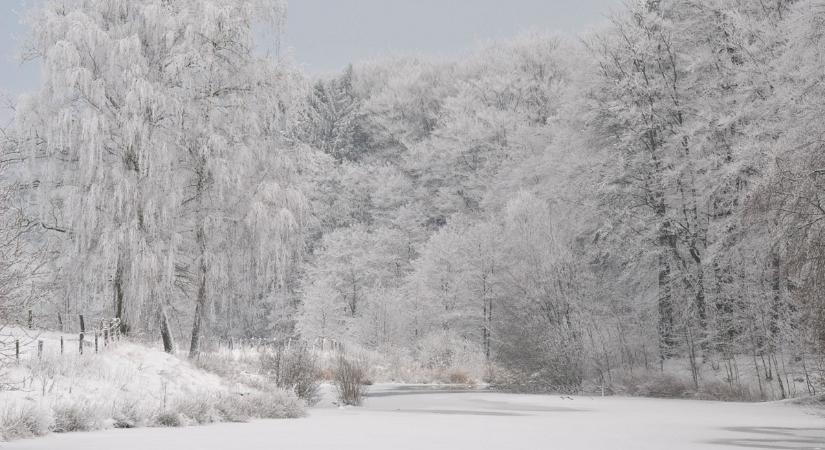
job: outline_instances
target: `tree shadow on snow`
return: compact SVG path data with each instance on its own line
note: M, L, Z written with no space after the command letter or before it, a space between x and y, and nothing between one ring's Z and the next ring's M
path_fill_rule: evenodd
M410 413L432 414L451 415L463 415L486 416L499 416L503 417L510 416L516 417L521 416L527 416L528 414L510 412L490 411L466 410L438 409L397 409L393 412Z
M707 443L736 447L747 448L789 450L825 450L825 429L815 428L771 427L727 427L723 430L738 433L745 433L756 436L728 438L712 440Z
M374 398L381 397L399 396L406 395L420 395L443 394L468 393L492 392L494 391L484 391L477 389L455 388L412 388L400 389L394 388L390 390L385 390L372 392L368 392L365 396Z

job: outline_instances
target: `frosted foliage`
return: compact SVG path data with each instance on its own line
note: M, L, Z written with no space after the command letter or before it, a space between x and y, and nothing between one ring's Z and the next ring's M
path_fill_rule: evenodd
M31 54L42 59L45 80L39 93L25 100L15 125L29 152L37 156L27 168L31 177L41 180L35 212L43 223L65 231L65 251L55 263L66 300L62 310L113 315L122 301L123 315L131 327L154 329L159 308L173 308L179 320L191 317L187 305L194 298L194 267L202 262L208 266L208 298L219 298L230 282L222 267L231 266L236 258L253 258L256 268L243 291L249 299L277 290L302 248L300 238L306 218L303 196L297 189L268 178L290 166L271 131L280 94L267 88L279 69L252 55L253 24L278 22L285 11L284 3L260 1L87 1L51 2L31 18ZM261 282L274 277L281 283ZM245 231L228 229L241 226Z
M4 158L14 168L0 175L3 206L1 230L14 236L7 258L42 262L35 277L5 290L43 315L121 316L133 331L162 337L167 350L186 338L193 357L214 338L333 339L380 359L415 369L378 371L412 378L425 373L441 380L488 380L526 390L638 392L755 400L821 394L825 371L823 220L823 11L820 0L654 0L629 2L598 29L576 39L538 31L484 44L456 61L401 57L355 63L337 74L314 78L301 73L279 49L287 11L283 0L64 0L47 2L31 17L32 34L24 55L41 61L44 79L40 90L17 100L14 127L3 132ZM0 264L0 280L26 278L23 264Z
M671 372L696 394L719 379L735 398L766 399L821 392L824 331L821 295L822 173L821 5L816 1L661 0L632 2L579 42L541 33L526 33L509 40L490 43L462 60L438 62L412 57L363 62L315 85L300 128L300 138L330 155L309 196L319 221L301 284L302 308L296 322L305 337L324 335L379 350L398 345L413 353L417 343L443 340L445 354L464 341L480 350L489 369L504 368L508 381L527 389L579 390L595 384L620 389L638 370Z

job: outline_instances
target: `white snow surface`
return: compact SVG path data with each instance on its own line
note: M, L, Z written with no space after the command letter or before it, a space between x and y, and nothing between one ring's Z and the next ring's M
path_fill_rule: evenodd
M365 450L442 449L484 450L593 449L663 450L764 448L773 449L825 449L825 418L812 411L787 403L739 403L611 397L564 397L556 395L524 395L476 391L448 392L417 386L380 385L373 388L363 407L334 407L327 398L305 418L288 420L263 420L245 424L223 424L184 428L151 428L56 435L5 444L1 447L10 450L97 450L190 449L194 450L349 449Z

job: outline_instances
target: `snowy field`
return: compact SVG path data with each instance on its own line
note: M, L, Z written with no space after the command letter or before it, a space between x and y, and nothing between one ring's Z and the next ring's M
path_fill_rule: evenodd
M422 388L384 385L374 387L363 408L337 408L327 403L311 410L307 418L292 420L266 420L245 424L224 424L174 429L152 428L68 434L2 444L3 449L56 450L137 450L190 449L194 450L349 449L365 450L380 449L508 449L626 449L630 450L735 449L825 449L825 418L795 406L778 403L750 404L612 397L602 398L507 394L484 392L441 392Z

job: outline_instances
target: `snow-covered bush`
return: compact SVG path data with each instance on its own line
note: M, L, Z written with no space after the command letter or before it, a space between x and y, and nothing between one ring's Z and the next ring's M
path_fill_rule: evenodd
M210 393L201 393L197 395L187 396L176 399L172 407L172 411L184 418L183 423L187 425L207 424L221 421L222 417L220 415L217 407L218 401L218 396Z
M268 392L256 392L244 396L243 404L247 405L253 416L259 418L275 419L282 418L293 418L302 417L305 413L302 401L293 394L289 392L278 390Z
M84 431L90 431L105 428L108 411L101 401L91 402L87 398L72 397L59 400L51 406L53 415L53 424L50 431L59 433L63 432Z
M283 347L273 351L262 352L260 359L262 373L278 387L284 389L293 391L296 395L310 405L317 403L318 399L318 391L322 374L318 364L317 357L304 346L295 346L289 349Z
M145 399L139 396L130 396L115 401L112 418L114 420L113 427L118 428L135 428L149 425L156 408Z
M164 411L156 416L153 425L160 427L178 427L182 426L183 422L181 417L178 413L170 411Z
M7 441L17 439L41 436L47 434L53 422L51 411L49 409L38 403L30 401L24 402L4 402L0 408L0 441Z
M276 389L267 392L228 393L218 394L207 392L175 399L169 409L157 415L154 422L161 426L199 425L220 422L243 422L253 418L265 418L269 419L302 417L304 413L302 401L290 392Z

